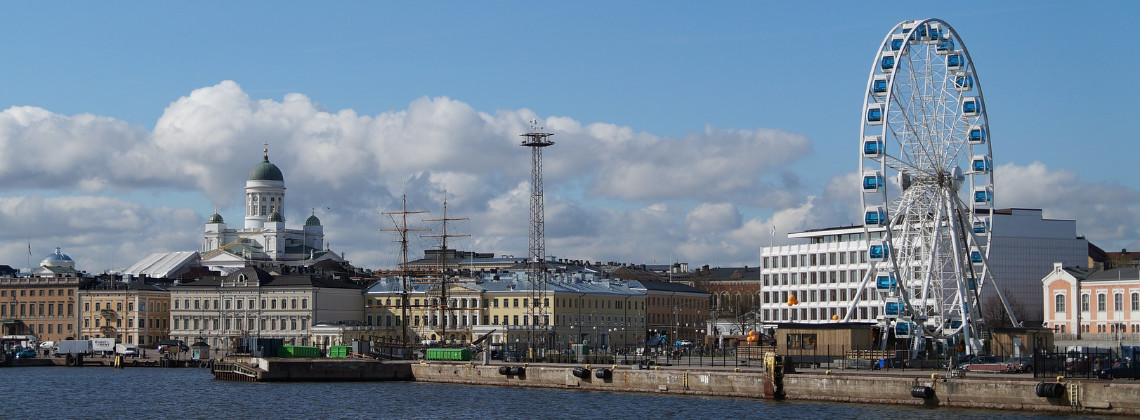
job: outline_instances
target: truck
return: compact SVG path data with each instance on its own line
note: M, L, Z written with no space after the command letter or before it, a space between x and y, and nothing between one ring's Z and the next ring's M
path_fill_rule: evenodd
M115 353L122 356L128 356L139 357L140 353L139 349L136 345L119 343L115 345Z
M84 355L93 353L91 340L61 340L56 342L55 346L53 348L53 354L57 356L70 355Z
M91 340L92 346L92 351L105 354L114 352L115 350L116 339L112 338L95 338Z

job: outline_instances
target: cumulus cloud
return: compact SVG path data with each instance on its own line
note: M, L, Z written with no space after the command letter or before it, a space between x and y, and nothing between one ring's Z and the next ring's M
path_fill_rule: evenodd
M270 160L282 168L288 190L287 225L295 227L312 212L321 218L330 245L357 265L373 268L395 264L395 235L380 230L394 225L382 212L399 210L406 194L408 210L430 210L432 214L410 220L419 227L427 226L420 219L437 217L446 198L450 217L468 218L448 230L472 236L450 242L457 248L524 257L529 249L530 150L520 146L521 134L531 129L531 119L557 143L543 151L547 255L597 261L650 262L685 261L696 264L731 265L755 262L760 246L787 243L789 231L854 224L859 218L858 173L834 175L823 187L802 184L803 160L814 148L805 136L774 129L708 129L678 138L664 137L612 123L575 121L571 116L540 116L527 109L480 111L461 101L444 97L416 99L404 109L363 116L352 110L329 111L304 94L290 93L279 99L252 98L236 82L226 81L191 92L168 105L152 131L111 118L86 114L67 116L36 107L14 107L0 112L0 217L11 222L0 234L0 264L25 265L27 239L32 238L35 260L60 245L90 271L124 267L153 251L198 249L204 221L216 205L229 223L240 224L244 181L268 142ZM1001 204L1045 208L1050 217L1076 218L1085 234L1115 242L1136 237L1138 191L1129 187L1086 183L1074 174L1035 163L1027 166L1005 165L996 170ZM438 245L434 240L414 239L411 254Z

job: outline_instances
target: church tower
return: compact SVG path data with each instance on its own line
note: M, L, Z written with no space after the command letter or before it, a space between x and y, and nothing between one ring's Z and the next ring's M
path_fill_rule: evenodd
M245 229L259 229L264 227L274 209L284 209L285 186L281 170L268 160L268 144L265 145L263 161L254 166L251 170L246 183L245 192L246 207L245 224ZM280 218L279 222L284 222L284 218Z

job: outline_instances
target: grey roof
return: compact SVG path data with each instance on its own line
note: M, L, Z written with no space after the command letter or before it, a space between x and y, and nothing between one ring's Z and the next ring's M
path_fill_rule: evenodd
M643 289L649 291L656 291L699 294L710 295L709 292L681 283L669 282L643 281L635 281L631 283L631 287L635 289Z
M633 283L617 280L600 280L589 278L593 276L566 275L552 275L546 286L549 293L576 293L626 295L639 295L644 293L632 287ZM503 273L496 275L488 275L484 277L463 279L458 280L455 284L477 291L492 292L526 292L530 290L530 284L525 277L525 273ZM397 293L401 290L401 280L397 277L385 277L378 280L370 285L365 292L372 294ZM438 287L439 283L427 283L409 278L409 285L412 293L425 293L434 288Z
M1086 281L1135 281L1140 279L1140 268L1134 267L1121 267L1102 270L1097 270L1090 273L1085 278L1076 277Z
M183 251L181 252L165 252L153 253L135 263L123 272L125 274L130 274L135 276L144 275L148 277L159 278L175 278L193 266L198 264L200 261L199 253L195 251Z
M261 269L252 267L246 267L224 276L207 276L193 282L181 284L175 288L188 287L219 287L224 279L229 280L235 279L240 275L244 275L248 278L256 278L258 284L262 287L310 287L352 289L363 289L362 285L340 280L326 276L310 274L297 274L273 275Z

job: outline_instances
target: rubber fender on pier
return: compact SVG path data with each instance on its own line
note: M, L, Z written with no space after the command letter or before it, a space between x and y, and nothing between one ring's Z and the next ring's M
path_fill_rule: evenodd
M586 368L582 367L577 367L572 371L573 376L584 379L588 378L590 375L590 370Z
M1059 398L1063 396L1065 391L1065 387L1064 384L1055 382L1041 382L1036 385L1035 392L1038 397L1053 398Z
M508 366L500 366L497 372L501 375L509 375L510 373L511 368Z
M612 377L612 373L611 369L603 368L595 369L594 373L595 377L599 379L608 379Z
M911 390L912 397L919 398L928 399L933 397L935 393L933 388L926 386L914 386Z
M513 366L509 368L509 374L515 376L521 376L525 375L525 367L519 366Z

